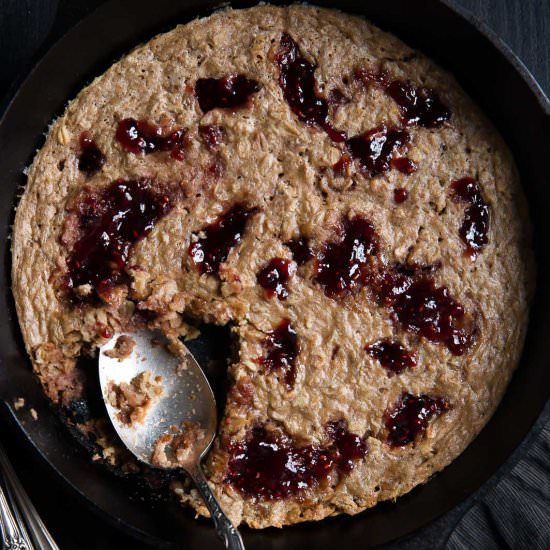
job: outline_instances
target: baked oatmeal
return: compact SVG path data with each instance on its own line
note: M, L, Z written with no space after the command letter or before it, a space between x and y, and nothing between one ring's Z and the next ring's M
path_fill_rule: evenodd
M93 362L82 368L80 358L91 355L116 332L145 327L160 329L174 344L196 332L195 322L231 326L236 353L227 370L229 385L225 413L205 468L212 488L232 521L258 528L315 520L341 513L354 514L424 483L461 453L491 417L520 358L533 282L527 213L514 162L502 138L452 77L418 52L359 17L316 7L264 5L244 10L224 10L179 27L138 47L85 88L53 125L29 172L27 185L17 210L13 239L13 288L23 337L35 371L53 404L74 411L85 398ZM76 414L72 423L97 441L103 461L136 472L103 418ZM183 478L172 486L183 502L208 514L198 494Z
M130 426L136 423L143 424L150 409L158 399L163 395L163 389L161 377L152 378L150 371L143 371L127 382L116 383L112 381L107 382L106 398L110 405L118 411L116 415L117 419L123 424Z

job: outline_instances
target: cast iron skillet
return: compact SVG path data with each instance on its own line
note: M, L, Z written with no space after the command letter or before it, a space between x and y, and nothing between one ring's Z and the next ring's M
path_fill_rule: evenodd
M341 10L362 14L427 54L452 71L498 127L514 153L530 204L538 266L538 287L533 306L527 342L521 363L495 416L463 455L425 486L419 487L393 504L383 504L356 517L341 516L313 524L299 525L281 530L244 531L245 541L249 549L365 547L387 542L414 531L462 501L490 477L520 443L537 418L547 398L550 385L550 364L546 347L550 332L549 252L546 246L550 230L547 210L550 199L547 168L550 157L550 104L528 71L490 31L446 1L385 0L381 3L344 0L337 2L316 1L321 5L336 5ZM67 100L135 45L196 16L208 14L220 2L197 0L112 0L75 27L48 52L17 92L0 124L0 239L4 244L4 270L0 285L0 403L4 402L7 418L17 424L36 450L91 505L142 540L159 546L184 543L187 548L219 548L209 521L196 521L175 504L161 502L155 507L132 498L132 490L104 470L93 465L48 406L32 373L18 328L10 290L9 230L13 219L13 209L25 179L22 173L43 141L43 134L51 120L62 113ZM38 411L40 422L32 422L26 410L13 411L13 398L21 396ZM234 7L250 6L254 2L231 2Z

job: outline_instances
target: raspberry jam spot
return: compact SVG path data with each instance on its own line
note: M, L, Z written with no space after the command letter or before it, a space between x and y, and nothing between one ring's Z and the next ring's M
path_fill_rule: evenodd
M343 177L349 174L350 169L352 160L349 154L343 153L340 158L333 166L334 177Z
M451 353L455 355L462 355L473 343L474 335L469 327L463 306L454 299L446 287L437 287L432 278L425 275L420 270L416 269L410 271L398 268L389 269L383 274L378 294L383 304L390 307L396 320L408 331L421 335L432 342L445 344Z
M263 343L266 350L266 355L257 361L265 367L267 371L282 371L285 384L287 389L291 389L294 385L296 375L295 370L295 362L299 352L298 338L288 319L284 319L268 336Z
M106 158L92 138L90 133L86 131L81 133L79 140L80 152L78 156L78 167L80 171L85 173L87 176L91 176L98 172L106 162Z
M225 132L223 127L218 125L200 125L199 128L199 133L207 148L211 151L216 149L218 145L223 144L225 136Z
M284 244L291 250L294 261L296 262L298 266L304 265L306 263L314 256L309 245L309 239L306 237L300 237L297 239L292 239Z
M182 128L177 129L167 134L161 126L153 124L145 120L141 120L137 121L131 117L120 121L117 126L116 137L117 141L129 152L135 154L148 154L163 151L170 151L172 158L179 160L184 159L185 139L186 130Z
M385 425L387 431L386 442L390 447L402 447L418 440L425 432L429 423L433 418L442 414L450 409L450 405L446 400L442 398L425 395L416 396L409 393L403 392L398 401L393 408L386 411L384 419Z
M338 298L343 297L357 290L366 283L371 269L371 260L378 250L377 238L374 228L370 222L358 214L351 219L346 218L342 220L339 240L327 243L319 253L317 259L317 273L315 279L324 289L325 294L331 298Z
M286 287L287 283L295 272L296 267L294 262L281 258L273 258L258 272L257 279L260 285L265 289L266 293L270 298L276 295L279 300L285 300L288 296L288 291Z
M316 486L328 477L333 467L333 460L329 451L312 445L298 446L286 435L269 431L263 426L256 426L250 430L242 441L232 444L229 449L230 457L225 482L230 484L246 497L268 500L280 500L292 497L308 489Z
M78 206L81 237L75 244L67 260L71 300L75 303L89 302L94 303L99 301L100 296L119 283L123 281L125 268L133 246L150 232L158 221L172 209L173 202L169 195L154 191L149 180L126 181L118 180L99 192L84 199ZM92 291L82 296L75 291L83 285L90 285Z
M408 192L406 189L402 188L398 188L394 190L394 201L398 204L400 204L406 201L408 197Z
M369 355L379 361L382 366L388 371L389 376L400 373L406 369L411 368L416 366L416 355L405 348L397 342L381 340L369 345L367 345L365 349Z
M279 84L283 92L284 97L291 109L302 122L309 126L313 126L323 129L334 142L342 142L346 140L346 133L333 128L329 120L329 102L316 94L315 71L316 65L303 57L297 44L288 33L283 33L281 38L279 51L275 59L280 71L279 78Z
M334 445L332 453L332 457L336 466L341 473L348 473L352 471L357 461L365 457L367 453L367 443L363 438L356 434L349 432L346 420L340 420L327 423L326 428L327 435Z
M384 125L347 140L346 145L349 152L358 162L361 170L365 175L374 176L386 172L391 168L393 156L409 142L410 136L407 131L399 128L391 127L389 128Z
M366 86L374 85L379 87L396 102L400 110L403 124L408 125L417 125L429 128L435 128L440 127L451 118L451 111L440 99L437 93L432 89L415 85L409 82L398 80L391 80L385 71L368 68L360 68L355 70L354 79L361 82Z
M429 128L435 128L440 127L451 118L451 111L443 104L435 91L428 88L415 86L409 82L395 80L385 86L386 93L396 102L399 107L401 114L403 123L407 125L417 125Z
M104 339L108 339L112 338L113 334L113 333L110 328L106 325L98 322L95 326L96 331L99 336Z
M405 157L400 157L391 159L391 167L396 169L404 174L409 175L415 172L418 168L416 164L411 160Z
M241 203L237 203L217 218L215 222L205 227L200 231L205 234L189 246L188 252L193 262L201 274L208 273L217 273L221 263L225 262L232 248L238 244L241 240L249 218L256 212L257 208L250 208Z
M232 109L236 109L247 105L251 96L260 90L260 84L255 80L246 78L244 75L230 75L219 78L204 78L198 79L195 85L195 94L199 103L201 110L205 113L217 108Z
M489 218L489 208L484 199L478 182L474 178L466 177L452 183L452 187L454 195L457 199L467 203L468 205L465 211L463 222L459 230L459 235L467 247L467 252L473 259L488 242Z

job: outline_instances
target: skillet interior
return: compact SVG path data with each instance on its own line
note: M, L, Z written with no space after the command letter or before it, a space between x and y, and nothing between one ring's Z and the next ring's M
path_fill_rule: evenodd
M304 548L306 544L324 549L339 544L351 547L380 544L411 532L459 503L493 474L525 436L548 397L550 366L545 353L545 337L550 334L549 254L545 249L548 227L545 215L550 193L546 180L546 159L550 158L550 106L529 75L508 50L495 46L491 34L457 13L455 9L438 0L412 3L406 0L388 0L379 4L348 0L337 3L341 10L364 14L378 25L425 52L451 71L496 124L515 154L531 209L538 266L538 284L526 347L521 364L496 415L470 447L432 482L399 499L396 504L383 504L354 518L339 517L314 524L298 525L279 531L244 532L247 548ZM0 124L0 171L3 181L0 191L0 238L4 244L4 272L0 285L0 397L5 398L7 418L19 424L36 449L90 504L143 539L157 542L184 541L189 548L219 547L208 521L197 522L176 505L164 502L151 510L151 505L131 498L132 490L104 470L94 466L50 410L30 369L19 331L10 291L9 231L19 186L24 184L23 168L31 162L34 149L43 143L42 135L52 118L62 113L66 99L71 98L89 81L136 44L199 14L205 14L219 2L156 0L153 11L147 0L133 0L130 11L127 1L113 0L91 15L54 46L21 87ZM26 411L13 412L11 402L20 395L39 412L40 423L31 422ZM233 7L244 7L254 2L232 2ZM336 5L334 2L318 1L320 5Z

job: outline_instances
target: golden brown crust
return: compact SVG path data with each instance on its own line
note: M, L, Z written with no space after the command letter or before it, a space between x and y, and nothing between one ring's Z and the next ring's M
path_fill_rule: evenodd
M79 380L71 378L76 356L102 343L102 333L127 325L136 307L161 314L156 323L172 335L190 332L180 313L187 312L203 321L224 324L233 319L239 360L228 369L233 386L221 430L223 438L239 438L255 422L275 422L291 436L318 443L325 423L343 416L353 432L367 437L369 452L350 474L303 500L263 502L244 498L223 481L227 458L218 441L209 461L210 478L219 499L235 523L245 522L254 527L278 526L346 512L353 515L381 500L395 498L424 482L461 453L493 413L518 362L525 334L532 272L527 215L513 160L498 134L451 76L420 54L361 19L335 11L302 6L263 6L245 10L226 10L179 27L135 49L80 93L51 128L47 141L34 160L16 216L13 245L13 283L18 315L28 352L50 398L57 401L79 394ZM316 248L331 238L342 215L361 213L372 220L390 262L442 263L434 278L475 315L480 336L474 348L459 358L442 346L402 332L390 320L388 311L373 304L366 290L345 301L327 298L312 280L312 265L305 265L290 282L288 300L267 299L256 283L256 273L271 256L291 257L283 243L303 232ZM385 122L399 123L399 109L379 89L341 81L357 67L381 67L391 76L434 88L453 112L451 123L438 129L412 128L408 155L420 169L409 177L396 170L368 179L355 172L347 178L335 178L329 168L340 158L341 148L320 131L300 123L283 99L274 58L283 31L295 37L305 55L315 60L319 94L340 87L351 100L330 113L335 126L355 135ZM54 281L64 272L67 250L62 240L68 202L86 185L96 189L118 178L146 177L181 187L184 198L132 252L131 286L113 304L76 310L62 298ZM232 250L218 277L198 274L186 253L193 235L235 201L246 201L260 210L251 218L242 242ZM381 441L383 412L405 391L446 396L453 408L431 424L426 437L415 446L394 450ZM165 152L141 157L124 152L113 137L117 121L127 116L159 123L166 118L187 129L189 145L183 162L171 161ZM466 175L476 177L491 211L489 242L475 262L465 257L458 231L465 207L451 198L449 183ZM241 72L262 85L248 108L232 112L216 109L203 114L189 89L198 77L216 77ZM289 318L301 340L295 388L289 392L274 374L265 374L255 360L263 354L262 340L284 318ZM363 349L368 342L395 337L418 351L418 367L391 378ZM90 179L78 171L76 156L80 132L89 130L108 159L101 171ZM222 125L227 137L216 153L224 168L222 177L207 174L213 157L198 135L198 124ZM393 202L393 188L406 186L410 198L400 206ZM207 513L196 493L176 491L202 513Z

